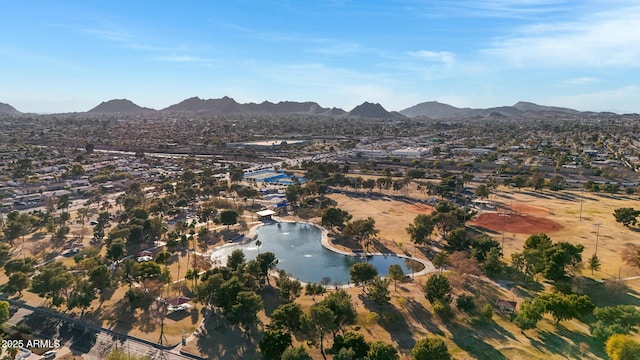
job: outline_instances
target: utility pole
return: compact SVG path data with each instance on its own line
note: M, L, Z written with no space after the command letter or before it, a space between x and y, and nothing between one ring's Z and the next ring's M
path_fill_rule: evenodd
M502 242L502 252L501 254L503 258L504 256L504 252L505 236L506 218L510 216L506 213L504 212L500 212L502 213L499 213L499 216L503 217Z
M580 210L579 221L582 221L582 210L583 206L584 194L585 189L583 186L582 191L580 203Z
M597 230L596 231L596 235L595 248L594 255L598 256L597 255L598 246L599 230L599 229L602 224L603 223L595 223L594 226L596 226Z

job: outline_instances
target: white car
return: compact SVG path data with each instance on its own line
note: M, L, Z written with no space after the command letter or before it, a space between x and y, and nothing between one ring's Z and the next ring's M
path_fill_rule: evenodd
M56 351L53 350L49 350L42 355L44 359L51 359L56 357Z

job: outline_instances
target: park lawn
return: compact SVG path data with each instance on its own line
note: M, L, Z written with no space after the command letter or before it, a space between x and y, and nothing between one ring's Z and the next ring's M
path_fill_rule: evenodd
M640 269L631 267L622 263L621 252L625 245L632 243L637 244L637 232L616 222L613 213L617 208L638 206L638 195L613 195L601 193L583 193L579 191L563 191L555 192L549 191L537 192L513 189L506 187L500 187L492 201L496 201L504 208L517 212L522 205L548 209L548 214L540 217L550 219L562 225L562 229L548 234L554 242L565 241L575 244L584 245L583 258L584 263L594 254L595 248L596 234L598 239L598 250L597 254L602 264L600 271L596 271L592 277L590 270L584 269L581 274L598 279L613 279L619 276L627 277L640 275ZM530 234L510 233L506 232L505 251L507 260L511 253L522 250L523 243ZM498 241L502 239L501 233L492 234ZM580 203L582 199L582 220L580 220ZM601 224L598 231L597 223Z
M489 324L479 324L458 313L454 320L444 321L434 314L421 289L427 277L418 277L416 281L399 286L397 293L391 285L392 305L381 307L371 304L362 294L361 288L348 288L358 312L358 323L352 328L358 328L368 341L382 340L394 344L406 359L414 342L425 336L442 336L457 359L483 358L526 359L597 358L604 356L598 345L590 342L588 328L577 320L562 322L558 326L548 317L539 323L539 329L529 331L524 336L505 316L496 314ZM612 210L621 207L633 207L637 202L637 196L597 194L567 191L555 192L537 192L501 187L489 200L496 202L500 211L552 220L562 225L559 230L548 233L554 242L565 241L584 245L583 261L595 251L596 223L600 223L598 253L603 267L593 275L597 279L611 279L639 275L640 271L623 264L620 258L620 251L624 245L635 241L635 232L615 222ZM377 248L390 252L424 255L411 244L405 229L418 213L428 213L432 210L426 206L417 206L399 201L352 197L340 194L329 194L339 207L353 214L353 219L373 217L379 231ZM99 302L94 302L89 310L107 327L116 328L152 341L159 341L161 328L158 316L153 316L153 311L137 309L133 316L123 305L125 286L116 290L111 299L106 301L98 311ZM231 358L240 358L254 354L259 340L241 331L225 329L225 322L214 322L215 336L202 338L213 343L204 348L198 339L189 342L186 349L196 353L206 349L206 354L216 354ZM598 306L622 303L639 304L640 280L629 280L616 290L610 285L590 285L584 289ZM199 310L173 315L165 321L165 342L173 344L179 342L184 329L189 336L202 319ZM498 286L483 283L473 292L481 299L478 303L492 303L498 296L520 302L525 294L509 292ZM504 231L506 255L522 250L522 244L530 234ZM187 267L186 253L174 256L169 267L174 278L183 277ZM259 315L263 325L270 321L266 315L278 305L272 298ZM43 299L24 291L23 298L32 304L43 304ZM297 300L307 310L315 302L311 297L303 296ZM374 324L367 320L371 311L377 312L382 320ZM400 297L410 300L410 305L402 309L397 302ZM502 236L500 228L488 233L501 242ZM310 352L314 358L321 356L318 349L311 347ZM614 290L620 293L617 301L609 294ZM179 294L175 286L168 290L171 295ZM590 278L591 272L584 269L581 273ZM70 265L73 258L65 258L64 262ZM582 220L578 217L582 200ZM327 349L332 341L327 339ZM319 217L311 220L319 223Z

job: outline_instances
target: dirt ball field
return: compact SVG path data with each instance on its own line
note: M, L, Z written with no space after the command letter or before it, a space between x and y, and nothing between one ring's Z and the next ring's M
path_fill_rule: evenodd
M525 234L544 233L551 233L560 230L564 227L553 220L532 216L515 214L505 215L501 213L483 213L475 220L469 224L496 232L505 232Z

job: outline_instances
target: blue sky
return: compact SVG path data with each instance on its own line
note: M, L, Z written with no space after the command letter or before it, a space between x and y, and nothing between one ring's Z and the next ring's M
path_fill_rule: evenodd
M460 107L486 107L511 105L520 100L592 111L640 112L640 1L604 0L562 1L548 0L408 0L386 1L312 0L212 1L89 1L3 0L0 34L0 102L10 103L22 112L62 112L85 111L108 99L127 98L142 106L160 109L190 97L215 98L230 96L241 102L315 101L325 107L341 107L348 111L364 101L379 102L389 110L400 110L424 101L434 100Z

